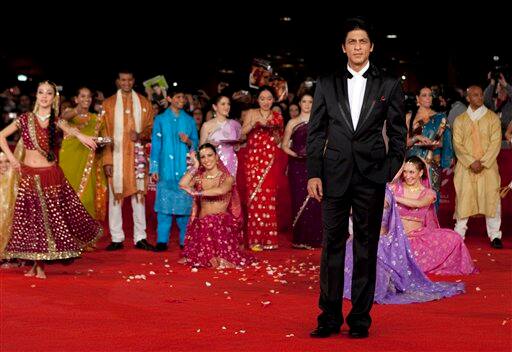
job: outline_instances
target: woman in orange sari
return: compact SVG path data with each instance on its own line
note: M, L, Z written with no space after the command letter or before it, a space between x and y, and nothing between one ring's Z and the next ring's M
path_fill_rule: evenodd
M248 151L245 157L245 174L247 194L246 204L248 216L247 223L247 237L250 248L254 251L261 251L265 249L278 249L278 230L276 208L276 200L277 188L276 179L271 172L283 131L283 119L281 115L271 110L274 100L273 89L265 86L260 89L257 96L259 108L249 110L244 119L242 134L247 136L247 147Z

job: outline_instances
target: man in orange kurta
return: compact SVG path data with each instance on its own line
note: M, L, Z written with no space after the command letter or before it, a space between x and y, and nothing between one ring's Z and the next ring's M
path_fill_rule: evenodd
M110 250L122 250L125 237L122 226L122 203L125 198L130 196L133 212L134 234L134 243L137 248L148 250L154 249L146 240L146 223L144 199L147 188L147 169L145 154L140 154L136 158L136 151L144 152L143 144L150 139L153 120L153 110L150 102L143 96L133 91L135 80L132 72L119 72L117 83L119 89L116 94L105 100L103 104L105 127L104 135L113 138L113 143L105 148L103 159L105 173L109 180L109 227L113 242L105 249Z

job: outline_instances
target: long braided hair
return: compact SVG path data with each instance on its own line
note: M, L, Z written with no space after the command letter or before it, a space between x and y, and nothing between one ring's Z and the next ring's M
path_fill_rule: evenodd
M51 162L56 160L56 155L55 157L54 149L56 141L56 119L59 114L59 106L60 102L59 93L56 84L52 82L47 80L48 81L43 81L38 84L38 89L42 84L48 84L53 88L54 92L54 96L50 114L48 129L49 127L49 150L47 156L47 160ZM37 102L34 109L34 113L38 113L37 112L39 108Z

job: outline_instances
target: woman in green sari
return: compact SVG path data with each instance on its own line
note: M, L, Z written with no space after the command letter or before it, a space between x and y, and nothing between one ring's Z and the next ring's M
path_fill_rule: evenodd
M106 212L106 196L107 192L106 181L101 161L101 154L89 149L80 142L76 137L69 135L65 135L62 144L59 155L59 164L63 171L65 176L78 195L83 204L92 217L98 220L104 220ZM103 127L102 117L90 112L90 108L92 103L92 94L90 89L83 87L78 90L75 100L77 106L64 111L61 118L67 120L70 127L78 129L81 133L89 136L98 137Z

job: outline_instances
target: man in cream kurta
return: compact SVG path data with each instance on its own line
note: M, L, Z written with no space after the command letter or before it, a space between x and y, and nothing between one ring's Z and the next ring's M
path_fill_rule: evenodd
M501 207L499 194L500 180L497 161L497 157L500 151L502 135L500 120L498 116L483 105L483 93L481 88L477 86L470 86L467 91L467 98L469 106L466 112L456 118L453 125L453 143L457 159L457 163L455 168L454 181L456 193L456 203L454 217L457 221L454 230L464 238L467 227L468 217L482 213L486 218L487 233L494 248L502 248L501 235Z
M131 197L131 203L133 211L134 235L134 242L137 248L148 250L154 249L146 240L146 223L144 197L147 189L147 166L145 161L138 162L135 166L135 152L137 144L142 145L150 139L153 120L153 110L150 102L144 97L133 91L134 79L133 72L120 72L117 82L119 89L117 93L105 100L103 104L105 125L104 135L113 138L113 144L106 147L103 156L103 161L105 173L109 180L109 227L113 242L105 249L110 250L122 249L125 237L122 226L122 203L125 197ZM139 157L144 160L145 156L143 154Z

